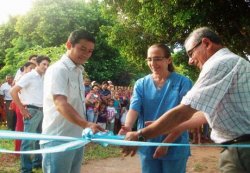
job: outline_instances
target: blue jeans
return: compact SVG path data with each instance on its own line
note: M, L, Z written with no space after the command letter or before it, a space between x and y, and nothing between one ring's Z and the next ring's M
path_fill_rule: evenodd
M188 158L181 158L177 160L162 160L158 159L148 160L140 158L141 162L142 173L154 173L152 172L159 173L185 173L186 171L186 165Z
M96 117L95 113L93 109L89 109L88 111L87 109L87 118L88 122L91 122L96 123L97 119L97 115Z
M41 133L41 128L43 116L43 112L40 110L32 108L28 108L28 110L32 117L31 119L25 119L24 122L24 132L37 133ZM30 173L32 172L32 168L40 168L41 166L42 157L41 154L29 155L31 154L21 154L21 172L24 173ZM25 151L32 150L40 149L39 142L39 141L26 140L22 140L21 149L21 151Z
M42 160L43 173L80 173L81 169L82 162L83 158L84 147L81 147L81 148L69 151L53 153L47 153L43 154L43 162ZM59 145L64 143L66 142L58 141L53 141L41 145L41 148L48 148Z

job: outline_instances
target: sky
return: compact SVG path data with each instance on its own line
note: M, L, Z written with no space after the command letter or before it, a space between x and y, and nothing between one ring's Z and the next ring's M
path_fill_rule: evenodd
M0 24L7 22L10 15L13 16L18 15L22 15L26 13L31 7L32 3L32 0L0 0Z

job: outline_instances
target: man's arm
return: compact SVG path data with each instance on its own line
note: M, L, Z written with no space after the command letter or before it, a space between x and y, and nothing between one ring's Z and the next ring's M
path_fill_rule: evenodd
M87 128L87 127L91 128L94 133L98 132L99 131L105 131L100 126L94 123L89 122L82 118L79 114L67 101L67 97L62 95L54 95L53 98L57 111L59 111L61 115L69 121L83 128Z
M197 111L189 106L190 105L185 105L181 104L163 114L161 117L148 126L146 128L142 129L143 136L148 139L149 138L153 138L159 136L159 135L169 133L173 129L182 123L190 119Z
M163 114L161 117L148 126L142 129L141 130L140 135L147 139L156 137L162 134L172 133L171 132L172 130L179 125L184 122L190 119L197 111L189 106L181 104ZM137 147L123 147L122 153L126 156L130 154L131 156L135 155ZM138 139L139 133L137 132L128 132L126 135L125 139L131 141L137 141ZM184 124L184 125L178 128L183 129L188 126ZM172 139L177 136L178 134L174 135Z
M15 86L11 88L10 93L12 97L13 100L18 107L21 113L24 118L24 119L29 118L31 118L32 117L28 110L25 107L21 102L19 98L19 97L18 93L20 92L22 88L20 86L16 85Z
M172 130L171 131L167 136L162 142L165 143L171 143L175 141L183 132L189 129L195 128L199 128L202 125L206 123L207 123L207 121L203 113L199 111L194 114L193 117L186 121L182 123L176 127ZM156 151L155 152L153 157L155 158L159 158L166 154L167 152L167 148L169 147L157 147Z

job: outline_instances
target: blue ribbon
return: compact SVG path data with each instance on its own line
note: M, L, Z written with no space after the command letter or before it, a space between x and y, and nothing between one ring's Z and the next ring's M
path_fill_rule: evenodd
M24 154L28 154L49 153L62 152L76 149L86 145L91 142L97 143L105 146L109 145L124 146L176 146L195 146L218 147L234 147L249 148L250 144L233 144L229 145L215 144L188 144L166 143L145 142L133 141L125 141L123 135L115 135L111 132L100 132L93 134L92 130L88 128L84 129L82 134L82 138L69 137L63 136L56 136L40 134L35 133L19 132L8 131L0 130L0 139L23 140L36 140L59 141L64 141L65 143L49 148L39 149L40 150L22 151L16 151L8 150L0 148L0 153L7 153Z

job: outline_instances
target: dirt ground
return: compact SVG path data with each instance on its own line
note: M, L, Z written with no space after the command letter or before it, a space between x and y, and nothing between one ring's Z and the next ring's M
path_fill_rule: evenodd
M140 173L140 164L138 156L134 156L136 157L116 158L110 158L102 160L88 161L82 168L82 173L136 173ZM218 173L218 166L219 154L221 150L221 148L209 147L192 147L191 149L192 155L189 159L188 161L187 168L187 173Z

